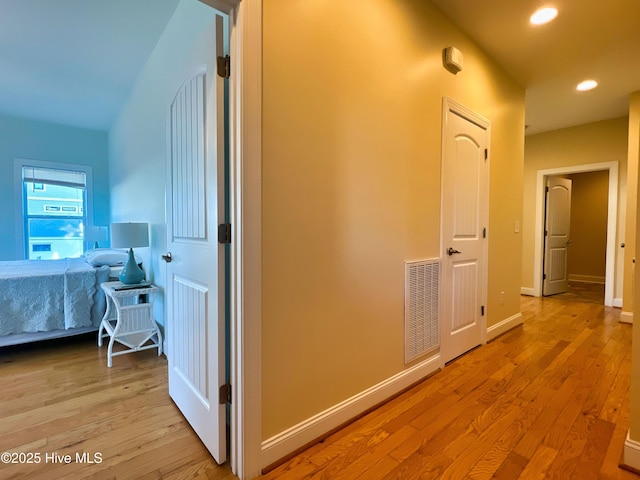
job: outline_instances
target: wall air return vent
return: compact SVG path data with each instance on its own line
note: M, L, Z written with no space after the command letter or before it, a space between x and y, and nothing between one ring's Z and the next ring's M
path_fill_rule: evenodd
M432 351L439 347L439 297L440 261L438 258L405 263L405 363L409 363L415 359Z

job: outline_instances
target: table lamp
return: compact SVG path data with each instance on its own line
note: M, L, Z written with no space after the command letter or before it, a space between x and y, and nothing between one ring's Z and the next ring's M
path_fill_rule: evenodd
M137 264L133 251L134 247L149 247L148 223L130 223L111 223L111 247L116 248L129 248L128 259L119 276L120 283L132 285L140 283L145 277L143 270Z

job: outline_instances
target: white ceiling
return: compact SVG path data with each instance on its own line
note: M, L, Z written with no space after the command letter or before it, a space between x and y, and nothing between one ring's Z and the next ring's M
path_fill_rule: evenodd
M628 115L628 94L640 90L640 0L432 0L446 15L473 39L526 90L526 114L527 134L535 133ZM558 18L546 25L534 27L529 24L529 16L541 6L555 6L559 11ZM601 85L593 91L580 93L575 90L577 83L591 77Z
M0 0L0 113L15 115L101 130L108 130L127 97L134 81L175 9L179 0ZM628 111L628 93L640 90L640 0L550 0L559 10L559 17L547 26L531 27L527 20L536 7L550 4L542 0L431 0L526 89L526 122L529 134L626 115ZM574 86L588 76L600 81L600 87L591 92L577 93Z
M0 0L0 113L107 131L127 98L134 82L173 13L179 0Z

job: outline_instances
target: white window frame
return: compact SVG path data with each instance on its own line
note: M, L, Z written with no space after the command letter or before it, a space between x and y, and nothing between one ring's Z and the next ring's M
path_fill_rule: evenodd
M28 253L25 245L25 224L26 206L24 201L23 188L23 167L32 167L56 170L66 170L85 173L85 178L86 200L84 216L84 224L85 232L93 227L93 196L92 167L84 165L16 158L14 159L15 211L15 222L16 254L15 258L20 259L24 259L28 258Z

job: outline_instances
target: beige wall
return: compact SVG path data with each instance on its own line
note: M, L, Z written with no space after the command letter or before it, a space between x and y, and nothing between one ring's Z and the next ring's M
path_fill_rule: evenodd
M640 329L637 321L638 315L634 311L634 326L632 336L632 358L630 416L629 439L635 442L640 442ZM640 91L631 94L630 103L628 149L628 161L634 172L634 181L636 190L640 177L638 166L640 159ZM635 237L637 238L638 232L637 225L640 225L640 221L638 217L640 210L638 203L640 199L637 195L628 207L629 215L633 215ZM629 275L633 279L631 291L634 305L640 305L640 275ZM640 258L640 243L634 242L634 249L630 250L636 258ZM637 450L632 457L636 460L633 464L628 461L624 462L639 470Z
M628 132L627 177L626 232L637 232L636 216L638 212L637 208L638 194L639 160L640 140L638 136L638 128L640 120L640 92L636 92L630 96L630 107ZM623 309L628 321L632 321L635 301L634 294L634 286L635 280L634 276L635 268L634 259L637 247L636 240L636 235L629 235L626 239L626 245L625 249L627 253L624 264L624 300Z
M568 252L568 274L571 279L604 283L606 270L606 254L609 176L607 171L597 171L569 175L566 177L572 180L572 197L570 231L571 242Z
M403 349L404 261L440 256L440 167L442 96L448 96L492 121L489 244L488 320L490 326L519 313L520 236L514 232L515 222L521 220L522 167L524 151L524 91L512 81L434 7L423 0L361 0L339 3L295 0L263 0L263 196L262 201L263 313L262 368L264 440L404 370ZM442 67L442 49L453 44L464 53L465 69L455 76Z
M626 166L628 121L627 117L623 117L564 129L527 136L525 142L524 187L524 198L522 238L522 287L530 289L534 284L534 251L535 239L536 179L538 170L543 170L596 163L616 161L619 166L619 193L618 198L619 212L617 222L618 238L616 242L616 270L614 292L614 298L618 299L622 298L623 272L622 264L624 250L618 247L624 240L625 223L624 215L626 200Z

